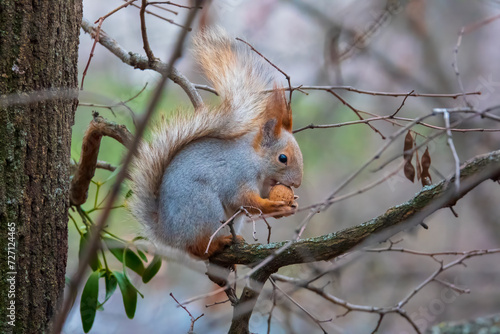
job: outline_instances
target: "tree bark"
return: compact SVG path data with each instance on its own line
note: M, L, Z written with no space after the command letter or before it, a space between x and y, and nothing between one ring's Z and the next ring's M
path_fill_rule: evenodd
M42 333L50 331L50 323L64 290L67 253L67 227L71 128L77 103L76 95L77 81L77 57L82 5L80 0L33 1L29 0L2 0L0 4L0 106L0 275L0 333Z

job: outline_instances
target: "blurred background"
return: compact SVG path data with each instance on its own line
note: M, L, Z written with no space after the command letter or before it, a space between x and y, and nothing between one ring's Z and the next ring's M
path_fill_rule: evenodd
M205 2L191 34L197 31L201 17L205 25L221 25L234 36L243 38L290 76L292 85L343 85L380 92L452 94L461 92L453 65L460 30L500 14L500 1L415 0L411 1L279 0L244 1L240 0L214 0ZM145 298L139 298L135 319L126 318L120 292L116 292L97 315L91 333L187 333L191 320L168 294L172 292L179 302L217 289L205 275L205 265L175 252L163 249L164 261L158 275L146 285L132 270L128 275ZM339 263L339 267L315 283L329 293L355 304L382 307L395 305L440 266L429 257L385 252L360 254L335 261L282 268L279 273L304 280ZM304 180L297 192L301 208L323 202L342 182L367 161L388 141L365 124L327 129L308 129L295 134L304 155ZM78 162L83 134L95 110L108 119L127 126L134 133L133 115L142 113L159 77L157 72L132 69L98 44L86 75L73 130L72 158ZM425 220L429 230L418 227L392 237L399 247L427 252L500 248L500 187L490 180L472 191L455 206L457 217L448 209L442 209ZM422 330L441 321L461 320L500 312L500 255L488 255L466 260L467 266L456 266L439 277L471 292L461 295L441 284L431 283L410 300L405 310ZM465 32L458 49L457 63L465 91L482 91L481 95L455 98L409 97L397 115L411 119L431 113L433 108L465 107L468 103L479 110L500 104L500 23L500 18ZM320 236L365 222L410 199L422 188L420 182L410 183L401 171L375 188L335 204L312 218L302 237ZM353 312L338 318L345 310L310 292L279 284L317 320L332 320L321 324L328 333L371 333L379 320L376 314ZM295 129L312 124L331 124L357 120L356 115L336 97L324 91L307 91L308 95L295 91L292 98ZM149 6L150 14L146 16L149 40L156 57L167 60L181 28L162 19L166 18L180 25L184 22L188 9L162 4L177 14ZM138 8L128 6L106 19L101 27L127 51L143 54ZM229 303L205 307L226 299L222 293L187 305L193 316L205 315L195 323L197 333L224 333L228 330L232 313ZM319 333L322 329L301 310L278 292L270 333ZM470 131L452 133L460 161L500 148L500 132ZM356 109L376 115L390 115L400 107L404 97L376 96L336 90L341 97ZM403 153L402 137L395 141L383 155L344 189L341 194L352 192L386 176L403 161L401 156L378 172L374 172L380 165ZM434 184L454 172L454 161L444 135L428 143L432 164L431 174ZM141 234L141 229L125 207L114 210L107 229L128 241ZM291 239L308 211L303 211L291 217L269 221L272 226L271 242ZM192 109L189 99L179 87L169 81L157 116L179 109ZM251 319L251 332L266 333L273 286L267 284ZM84 0L84 17L92 22L124 3L119 1ZM189 43L176 67L193 83L207 84L190 52ZM125 152L119 143L104 137L98 158L118 166ZM380 333L412 333L413 329L403 318L389 314L381 324ZM70 221L70 250L67 273L71 276L78 263L79 235ZM93 41L83 30L80 39L80 79L89 58ZM500 129L499 123L477 117L460 124L463 129ZM64 329L68 333L83 333L77 300ZM93 181L104 183L97 195L102 201L115 174L99 169ZM372 124L387 138L401 127L383 121ZM436 131L427 127L415 126L417 144ZM267 229L263 221L256 221L258 242L266 243ZM113 105L137 95L147 83L145 90L125 107L98 108L94 105ZM86 209L94 208L97 187L92 184ZM248 242L253 242L251 223L244 226L243 234ZM428 123L443 127L442 115L428 119ZM217 96L201 91L206 102L217 103ZM276 71L276 77L286 86L286 79ZM111 261L109 265L120 270L121 263ZM177 0L176 4L189 5L187 0ZM456 257L442 256L446 263ZM144 248L154 251L153 247L143 244ZM455 115L452 122L465 116ZM241 276L246 268L238 268Z

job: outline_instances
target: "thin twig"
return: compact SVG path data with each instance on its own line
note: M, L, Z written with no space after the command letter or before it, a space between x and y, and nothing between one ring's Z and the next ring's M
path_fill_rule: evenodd
M442 113L444 118L448 144L452 152L455 164L455 186L457 193L460 187L460 160L457 153L452 137L452 134L450 130L450 119L448 110L444 108L436 108L432 111L438 113Z
M201 6L188 6L182 5L175 3L174 3L170 1L152 1L154 2L149 2L149 4L162 4L176 6L181 8L190 9L203 9L203 7Z
M297 133L309 129L317 129L336 128L340 127L353 125L367 123L377 121L386 121L391 119L403 121L411 121L415 120L411 118L395 117L391 117L392 115L387 116L380 116L367 119L346 122L333 124L310 124L306 126L297 129L292 132ZM500 129L477 128L461 129L454 128L450 128L450 131L455 132L463 132L461 133L470 132L499 132ZM446 128L422 122L418 122L417 125L421 125L432 129L441 130L446 130ZM391 123L399 126L403 126L399 123Z
M148 2L147 5L148 6L150 5L155 8L160 9L173 14L176 15L178 15L178 12L175 11L161 6L159 4L151 3L153 2Z
M265 216L261 209L258 208L253 206L242 206L240 209L244 211L247 216L248 217L254 221L251 214L250 213L246 208L251 209L259 212L259 218L261 218L267 226L268 231L267 242L269 245L270 241L270 240L272 228L271 226L266 219L266 214Z
M404 98L401 104L397 110L391 115L390 114L390 118L394 118L397 113L401 110L404 105L406 100L414 91L413 89L412 91L407 94Z
M135 113L127 104L129 102L133 100L139 96L146 88L148 84L146 81L146 83L142 89L136 94L132 97L124 101L120 101L116 103L107 105L81 102L81 100L78 105L80 107L102 108L104 108L110 110L112 114L116 117L116 115L114 111L114 108L121 107L123 107L128 110L130 114L135 125L136 114Z
M358 109L355 108L345 100L332 90L329 90L328 92L335 96L337 99L350 109L357 115L360 120L363 120L363 118L360 114ZM372 125L369 123L364 123L366 124L374 131L380 135L382 139L384 139L385 141L386 138L381 132Z
M242 211L240 208L239 210L235 212L232 216L223 223L217 229L211 236L207 245L206 249L205 254L208 254L209 249L212 242L215 237L220 230L225 227L232 224L234 220Z
M291 79L289 75L287 74L277 66L274 64L261 53L258 51L249 43L240 38L235 39L241 42L242 42L250 47L252 51L256 53L261 57L273 67L282 74L284 75L288 83L289 89L289 95L288 108L290 109L292 97L292 94L294 90L291 85Z
M117 167L107 162L103 161L97 161L96 168L107 170L112 172L116 170L117 168Z
M101 19L103 21L110 16L114 14L120 10L127 7L134 2L138 0L130 0L116 8L105 15L101 17L93 23L97 24Z
M274 310L276 306L276 286L274 283L272 286L273 290L272 291L272 298L271 296L272 302L272 306L269 312L269 315L267 321L267 334L270 334L271 329L271 325L272 315Z
M99 41L99 38L102 24L104 20L104 19L101 18L97 21L99 22L95 32L94 41L86 66L82 75L81 85L80 90L83 90L83 86L87 71L90 65L91 59L93 58L96 45Z
M319 320L308 311L299 303L295 300L278 286L272 278L269 278L269 280L275 288L279 291L288 299L300 309L318 325L324 333L327 333L321 324L322 323L326 322L330 322L334 319L323 320Z
M147 0L142 0L142 4L140 8L140 16L141 28L141 32L143 43L143 47L147 56L149 61L152 62L156 59L150 47L147 34L147 29L145 19L145 13L147 4Z
M457 78L458 85L462 92L461 96L468 107L472 107L472 105L467 99L463 83L461 78L459 69L458 64L458 54L461 44L463 36L484 26L500 18L500 14L491 17L469 25L462 27L459 33L456 44L453 51L453 60L452 64L455 74Z
M173 298L176 303L187 312L191 319L190 330L189 328L189 333L192 333L194 330L194 325L197 320L204 316L204 313L199 316L196 318L193 317L193 316L186 307L179 303L177 299L174 297L173 293L168 294Z
M288 90L317 90L322 91L339 90L343 90L357 93L362 94L374 96L391 97L404 97L406 96L411 97L442 98L448 98L455 99L464 95L463 93L446 94L424 93L411 93L413 94L394 92L382 92L365 90L359 89L349 86L311 86L302 85L298 86L293 86L290 88L282 88ZM216 90L209 86L205 85L195 84L195 88L200 90L204 90L212 93L217 94ZM475 91L473 92L466 92L465 95L481 95L481 91Z
M338 59L340 62L354 55L356 49L364 46L370 38L374 36L377 31L384 26L387 21L397 12L401 5L400 5L399 1L388 1L386 7L382 13L371 23L369 25L366 30L360 33L358 32L355 33L355 37L352 43L343 51L339 52Z
M226 300L218 302L217 301L211 304L208 304L204 306L207 308L218 305L223 304L224 304L230 301L231 300L227 299Z
M179 27L184 29L188 31L191 31L192 29L193 28L187 27L176 22L172 20L157 14L148 10L144 10L145 13L158 18L167 22L171 24ZM132 4L130 5L136 8L141 9L142 6L139 6L135 4Z
M94 55L95 46L99 40L99 36L101 28L102 25L105 19L122 9L128 6L137 0L131 0L116 8L100 18L93 23L98 24L95 34L94 41L89 57L88 61L85 68L82 76L81 87L80 89L83 90L83 86L84 80L92 58Z
M158 60L156 60L152 63L145 57L128 51L118 44L115 40L111 38L101 29L97 35L96 34L97 28L92 25L89 21L82 17L82 29L94 38L98 36L98 42L106 48L116 56L123 62L129 65L142 70L148 69L153 70L161 74L165 73L169 67L169 65ZM173 66L172 69L168 74L169 78L182 88L188 96L196 110L204 105L201 97L192 83L181 73Z

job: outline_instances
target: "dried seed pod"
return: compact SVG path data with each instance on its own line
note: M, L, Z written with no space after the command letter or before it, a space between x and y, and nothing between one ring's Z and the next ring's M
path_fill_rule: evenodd
M426 150L423 155L421 160L422 162L422 167L424 170L428 170L431 164L431 160L430 155L427 147Z
M411 162L412 161L407 161L404 166L404 174L409 181L414 182L415 174L415 169Z
M405 138L404 145L403 157L406 162L404 166L404 174L406 178L412 182L414 182L415 174L415 169L412 163L411 162L413 156L413 152L409 153L412 149L414 145L414 140L410 130L409 130Z
M273 201L283 201L287 203L288 205L292 206L294 203L294 194L293 189L287 186L280 184L279 184L272 187L269 194L269 199Z
M413 152L410 152L412 149L414 145L414 140L410 130L407 133L406 137L405 135L404 146L404 153L403 151L404 160L411 160L413 155Z
M422 185L424 186L432 184L432 180L431 176L429 172L429 168L431 164L431 160L430 155L427 147L426 150L422 157L421 161L422 165Z

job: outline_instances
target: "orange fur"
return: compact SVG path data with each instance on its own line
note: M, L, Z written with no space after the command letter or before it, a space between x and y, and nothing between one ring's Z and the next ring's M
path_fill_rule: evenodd
M276 124L274 128L274 136L279 138L282 129L289 132L292 132L292 117L291 110L288 106L284 92L284 90L275 84L272 92L266 97L265 104L265 110L263 122L262 124L269 120L276 119ZM261 124L259 133L255 137L253 144L254 149L258 152L261 148L261 144L263 137L264 128Z
M244 206L250 206L250 212L256 214L260 213L267 214L275 213L285 211L291 211L294 209L283 201L273 201L262 197L258 194L251 191L247 191L243 196L242 200L245 203ZM251 209L252 206L258 209L258 210Z
M236 235L236 240L233 240L232 235L220 236L215 237L212 241L207 252L207 246L210 241L211 235L203 235L197 240L193 243L187 246L187 251L192 255L198 258L203 259L207 259L218 253L222 252L224 249L234 243L244 242L244 238L240 235Z

